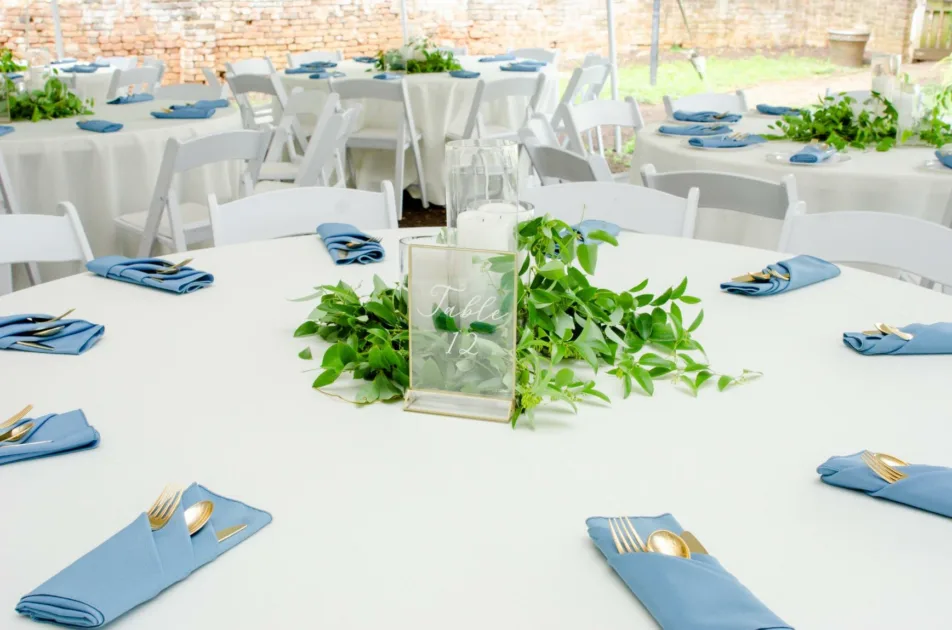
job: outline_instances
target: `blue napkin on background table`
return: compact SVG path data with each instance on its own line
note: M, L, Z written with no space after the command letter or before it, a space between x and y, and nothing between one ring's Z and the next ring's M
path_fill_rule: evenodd
M42 314L25 314L0 317L0 349L6 349L51 354L67 354L78 355L93 347L100 339L104 333L104 326L93 324L84 320L64 319L55 322L43 321L52 319L54 315ZM37 336L30 333L63 326L63 330L48 336ZM49 346L49 350L22 345L19 341L24 341Z
M77 58L63 58L51 62L51 65L61 64L68 63L74 63L78 61Z
M322 70L316 71L315 69L311 69L308 79L328 79L331 75L327 72Z
M318 226L317 233L322 239L335 264L340 265L351 264L355 262L362 264L374 263L383 260L385 252L382 244L369 241L370 236L362 232L352 225L340 223L325 223ZM353 242L363 242L360 247L351 248L346 245Z
M676 110L673 115L673 118L678 121L702 123L735 123L741 121L742 115L738 114L709 111L689 112L691 111Z
M947 152L941 149L935 152L936 157L945 167L952 168L952 152Z
M511 63L500 67L501 71L520 72L537 72L540 70L540 66L533 64L518 62L520 63Z
M60 69L60 71L64 72L75 73L95 73L101 66L96 65L92 64L85 65L81 64L77 64L69 67Z
M513 61L515 60L515 56L511 54L507 53L501 53L496 55L483 57L479 59L479 62L492 62Z
M156 111L150 112L153 117L161 119L206 119L211 117L215 114L217 110L213 108L199 108L184 106L168 112L162 111Z
M158 258L149 258L133 259L118 255L101 257L87 263L87 270L107 278L181 294L196 291L212 284L214 280L214 275L187 266L181 267L175 274L157 274L156 272L169 267L172 263Z
M359 57L354 57L354 61L361 63L376 63L377 59L376 57L366 56L357 56Z
M912 355L935 354L952 354L952 323L936 323L927 325L915 323L898 328L903 332L913 335L913 339L906 341L895 335L880 334L871 336L860 332L844 333L843 338L845 344L854 350L865 355Z
M779 116L790 115L799 115L801 111L799 108L780 106L774 106L766 104L760 104L755 107L761 113L767 115Z
M111 133L116 132L122 129L123 125L119 123L115 123L104 120L88 120L86 121L80 121L76 123L79 128L88 131L100 133Z
M790 276L790 280L783 280L772 275L768 282L726 282L721 284L720 288L730 293L752 296L761 296L778 294L794 290L836 277L840 274L840 270L836 265L815 257L806 255L800 255L793 258L770 265L763 272L773 269L782 274Z
M732 133L732 128L727 125L719 125L709 126L697 124L695 125L662 125L658 128L659 133L671 135L700 136L709 136L722 135Z
M24 75L20 73L5 73L5 77L10 80L13 81L20 79L21 79L25 76Z
M889 484L877 475L862 461L861 453L846 456L833 456L817 468L823 482L835 486L862 491L873 497L885 499L900 503L952 518L952 469L939 466L915 465L894 468L906 474L908 478Z
M13 126L5 125L0 125L0 136L2 136L6 135L15 131L15 129Z
M170 106L169 109L175 110L192 108L201 109L210 109L227 108L229 105L229 100L222 98L224 99L208 100L200 100L190 104L182 105L175 104Z
M392 73L387 72L374 75L373 79L384 80L391 80L400 79L403 75Z
M735 148L739 148L768 142L763 136L752 134L746 134L739 138L727 136L703 137L691 137L688 142L691 146L707 148L722 148L726 149Z
M285 69L285 74L290 75L305 74L309 74L315 71L311 68L302 66L295 68L289 68Z
M129 104L142 102L146 102L154 100L153 94L143 93L138 94L126 95L118 97L108 101L107 104L112 105Z
M100 434L89 425L82 410L75 410L62 414L50 414L37 418L24 418L10 429L32 421L34 426L26 437L17 442L5 445L0 444L0 465L28 459L40 458L63 453L95 448L99 443Z
M794 630L780 619L734 576L724 569L715 557L705 554L693 554L689 560L656 553L638 552L619 555L605 517L587 518L588 533L609 564L664 630ZM654 531L664 529L680 535L684 530L672 515L666 514L656 517L628 517L643 541Z
M181 502L169 522L160 530L152 532L146 513L142 513L130 524L21 599L15 611L36 621L45 621L86 628L100 627L114 620L133 608L150 600L170 586L186 578L193 572L244 541L272 521L271 515L240 502L220 496L197 484L192 484L183 494ZM213 500L214 510L208 523L193 536L189 536L184 518L184 509L201 500ZM240 524L248 525L244 530L219 544L215 532Z
M449 75L456 78L469 79L474 78L478 78L481 74L478 72L467 70L454 70L449 72Z
M336 62L328 61L315 61L302 64L301 63L301 67L314 68L322 69L325 68L332 68L337 67L338 64Z
M621 228L617 225L608 221L593 219L586 219L577 224L572 226L581 237L579 241L583 243L586 242L587 237L590 232L598 230L604 231L612 236L616 237L620 234ZM602 241L593 241L598 245Z
M830 146L824 147L818 144L811 143L805 146L799 151L790 157L790 162L809 164L821 163L831 158L837 151L834 147Z

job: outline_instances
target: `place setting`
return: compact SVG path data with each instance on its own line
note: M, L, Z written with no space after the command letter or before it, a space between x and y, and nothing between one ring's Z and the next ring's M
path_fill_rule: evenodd
M61 414L52 413L36 417L28 417L34 405L28 405L19 412L0 424L0 466L16 462L97 448L100 438L98 431L89 424L82 410L76 410Z
M63 314L56 316L45 314L31 314L0 316L0 350L11 350L35 353L80 355L94 347L105 334L105 326L84 320L67 318L76 309L70 309Z
M771 152L765 156L767 161L776 164L813 167L820 166L833 166L849 161L852 157L847 153L841 152L827 143L811 143L794 152Z

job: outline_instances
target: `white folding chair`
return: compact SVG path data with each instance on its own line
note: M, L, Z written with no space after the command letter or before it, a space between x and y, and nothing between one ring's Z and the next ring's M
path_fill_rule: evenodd
M440 46L436 49L440 51L451 53L457 58L468 55L468 46L461 46L457 47L451 46Z
M576 104L566 103L560 105L556 115L564 123L569 149L584 156L588 151L583 140L583 134L595 130L600 139L601 135L600 127L625 127L637 131L645 126L638 104L630 95L624 101L606 100L593 100ZM617 176L618 180L628 181L629 176L626 172Z
M217 100L221 98L221 90L220 86L200 84L176 84L157 87L154 94L157 99L193 101L204 100Z
M542 182L543 186L567 182L614 182L613 177L605 159L598 155L581 156L572 152L553 146L545 146L529 134L522 133L523 144L528 154L533 167Z
M552 128L561 131L563 125L561 105L571 105L577 102L584 102L597 99L610 75L611 66L609 63L584 65L574 70L563 92L559 103L551 122ZM599 134L599 154L604 155ZM592 134L589 132L589 143L592 148Z
M12 292L11 264L26 263L34 266L38 262L89 262L93 257L90 247L75 207L70 202L61 202L57 207L57 216L26 214L0 214L0 295ZM35 284L40 282L39 274L31 272L31 282Z
M307 63L322 62L338 62L343 60L343 54L341 50L335 51L314 51L299 53L287 53L288 68L297 68Z
M296 86L289 96L283 109L281 118L276 126L260 176L261 180L291 181L296 177L297 169L303 158L303 152L331 115L340 110L339 96L332 93L326 95L316 90L305 90ZM308 145L301 147L297 145L298 135L294 132L295 127L301 129L301 115L317 116Z
M157 83L160 85L166 69L166 66L164 62L157 58L152 56L147 56L143 58L142 65L144 67L156 67L159 71Z
M403 197L403 187L406 150L411 148L418 176L423 208L429 207L419 142L423 133L416 127L405 80L347 79L337 80L332 78L328 81L331 91L339 94L342 101L361 99L388 101L396 104L402 108L402 115L396 129L385 127L379 127L365 121L363 126L349 136L346 147L352 149L374 149L395 151L396 157L394 180L397 184L396 189L398 218L402 219Z
M782 229L779 250L784 252L813 255L832 262L870 264L880 265L911 273L941 285L946 289L952 286L952 229L933 222L897 214L862 211L839 211L824 213L806 214L805 205L801 201L787 216Z
M536 140L540 145L560 148L559 139L548 118L543 113L535 113L530 117L525 126L519 133L520 142L524 142L527 138Z
M226 63L226 78L230 75L238 76L241 75L254 75L269 76L277 72L269 56L260 58L252 58Z
M217 86L220 91L220 96L216 98L228 98L230 95L230 89L227 83L223 82L217 73L212 68L204 67L202 69L203 76L206 82L210 86Z
M243 130L219 133L184 141L172 138L168 140L149 209L145 211L121 215L114 220L118 230L141 236L137 256L148 257L156 241L177 252L186 251L189 245L207 240L212 236L206 206L191 202L179 203L172 181L176 175L208 164L239 160L245 161L247 165L241 178L239 194L243 197L252 193L271 137L270 130L255 131Z
M393 229L398 227L393 187L389 181L382 181L380 193L359 190L321 187L298 187L264 193L220 205L214 195L209 195L208 202L215 247L219 246L305 234L313 234L319 224L329 222L343 222L352 224L363 230L380 229Z
M534 48L520 48L516 49L510 49L508 52L518 58L540 61L555 65L559 55L559 51L554 49Z
M627 184L595 182L575 182L537 188L524 191L520 196L521 201L532 203L538 215L547 214L572 225L576 224L585 219L599 219L614 223L624 230L643 233L692 238L697 214L698 190L693 188L686 199L644 187Z
M748 111L746 96L743 90L739 90L732 94L728 93L723 94L709 93L692 95L674 99L666 94L663 98L666 113L669 118L673 117L674 112L679 110L690 111L706 111L727 112L743 114Z
M287 104L288 96L283 84L278 74L275 72L268 75L254 74L246 74L236 75L232 73L226 73L226 81L240 108L244 128L252 130L257 129L262 125L274 123L280 116ZM262 95L271 97L270 104L256 107L249 97L251 95ZM306 143L306 139L299 127L295 137L303 147Z
M107 64L112 67L122 70L127 70L135 68L138 62L138 56L122 56L104 57L100 56L95 59L97 64Z
M0 214L22 214L22 209L13 188L13 181L7 169L2 154L0 154ZM12 291L12 284L4 287L4 279L9 280L10 276L9 266L0 265L0 294ZM41 282L37 265L31 262L26 265L27 276L30 283L34 285Z
M447 132L447 139L467 139L474 138L519 140L518 130L524 126L535 112L544 91L547 79L545 74L540 73L536 76L500 79L490 82L479 79L468 116L461 133L451 131ZM497 101L511 98L519 98L528 99L525 116L513 129L503 126L485 124L481 111L482 106Z
M141 67L124 70L118 70L113 72L108 93L108 100L131 93L136 94L144 93L153 94L158 84L160 72L158 67Z

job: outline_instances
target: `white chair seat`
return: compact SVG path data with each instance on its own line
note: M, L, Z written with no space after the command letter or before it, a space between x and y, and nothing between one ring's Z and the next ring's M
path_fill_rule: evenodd
M299 171L299 165L288 162L266 162L262 164L259 179L264 180L291 181L295 180Z
M515 141L519 141L519 136L518 131L514 131L506 126L498 125L483 125L483 132L474 136L483 139L511 139ZM464 138L462 131L451 131L447 132L446 136L450 139L455 140Z
M259 181L254 188L253 194L257 194L261 193L287 189L297 187L294 183L282 181Z
M193 202L179 202L178 207L185 232L201 231L201 236L191 239L200 241L211 238L210 220L206 206ZM142 211L137 213L123 214L116 218L117 226L125 228L139 234L143 233L146 225L149 211ZM160 238L169 240L173 238L169 222L169 212L164 212L161 219L157 233Z
M383 149L395 147L397 143L398 131L392 128L366 127L355 132L348 138L347 145L350 148L363 149ZM414 134L414 138L419 141L422 137L422 133L417 129ZM411 139L408 134L406 141L404 143L404 148L411 147Z

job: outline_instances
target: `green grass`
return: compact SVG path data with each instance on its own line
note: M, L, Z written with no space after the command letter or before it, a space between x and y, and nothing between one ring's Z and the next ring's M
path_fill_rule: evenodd
M619 71L619 91L621 97L633 96L641 103L649 104L660 103L664 95L681 96L705 92L724 92L756 85L761 83L808 78L845 70L824 59L789 55L773 58L758 56L736 59L707 57L706 82L701 81L690 62L686 60L659 63L657 85L651 86L649 82L650 70L647 64L622 67Z

